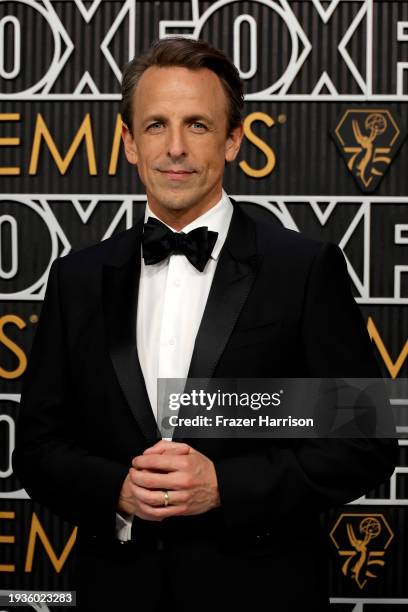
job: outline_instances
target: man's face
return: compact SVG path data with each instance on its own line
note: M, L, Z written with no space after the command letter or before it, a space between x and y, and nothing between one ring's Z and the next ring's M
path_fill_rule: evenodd
M196 217L212 206L220 199L225 161L232 161L237 155L242 137L241 126L228 135L227 99L220 81L216 74L206 68L195 70L179 67L154 67L147 69L140 78L133 98L133 134L124 126L122 134L128 161L137 165L140 178L145 186L150 206L156 214L182 214L189 211Z

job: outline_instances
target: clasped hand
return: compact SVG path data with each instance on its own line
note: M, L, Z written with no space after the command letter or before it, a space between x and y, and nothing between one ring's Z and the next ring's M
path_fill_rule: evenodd
M213 462L205 456L186 444L162 440L153 446L145 450L143 454L134 458L131 467L122 487L118 507L120 511L135 515L142 519L153 521L159 521L171 516L200 514L220 505L217 478ZM166 490L168 494L168 505L164 507Z

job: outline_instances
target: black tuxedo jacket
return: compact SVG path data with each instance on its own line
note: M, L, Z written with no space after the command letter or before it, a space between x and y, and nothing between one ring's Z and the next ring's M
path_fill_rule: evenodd
M78 526L83 542L112 542L115 537L115 516L119 492L133 458L159 439L136 351L136 318L142 221L131 229L97 245L53 262L46 296L25 379L14 456L14 469L31 497ZM233 218L220 257L196 341L189 372L189 377L270 377L380 377L363 320L351 294L344 258L338 247L309 240L299 234L251 218L238 204L234 204ZM207 545L210 537L222 542L231 562L243 554L246 560L238 567L270 568L268 586L276 592L296 592L304 604L327 598L327 585L322 573L325 560L318 514L327 508L354 500L389 477L396 463L396 441L367 439L239 440L193 439L189 443L213 460L218 477L221 507L200 516L171 518L157 526L135 518L133 530L140 542L147 533L163 531L176 542L206 534ZM254 589L253 578L247 588Z

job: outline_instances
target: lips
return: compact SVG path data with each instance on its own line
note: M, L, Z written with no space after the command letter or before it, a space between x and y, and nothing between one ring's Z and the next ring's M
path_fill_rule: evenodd
M194 171L180 170L175 170L170 169L166 170L160 170L160 172L167 174L182 174L180 175L188 174L192 174L193 172Z
M167 170L158 170L167 177L174 180L178 180L189 177L190 176L195 173L195 171L179 170L174 170L171 169Z

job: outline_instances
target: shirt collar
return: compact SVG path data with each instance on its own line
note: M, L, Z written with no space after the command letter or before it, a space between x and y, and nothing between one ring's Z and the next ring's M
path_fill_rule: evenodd
M214 206L200 216L184 227L182 231L186 233L200 226L207 226L208 230L218 232L218 237L212 251L211 258L217 260L227 235L233 211L233 206L226 192L222 189L222 197ZM151 210L147 201L145 212L145 223L149 216L160 220ZM168 227L173 231L174 229L169 226Z

